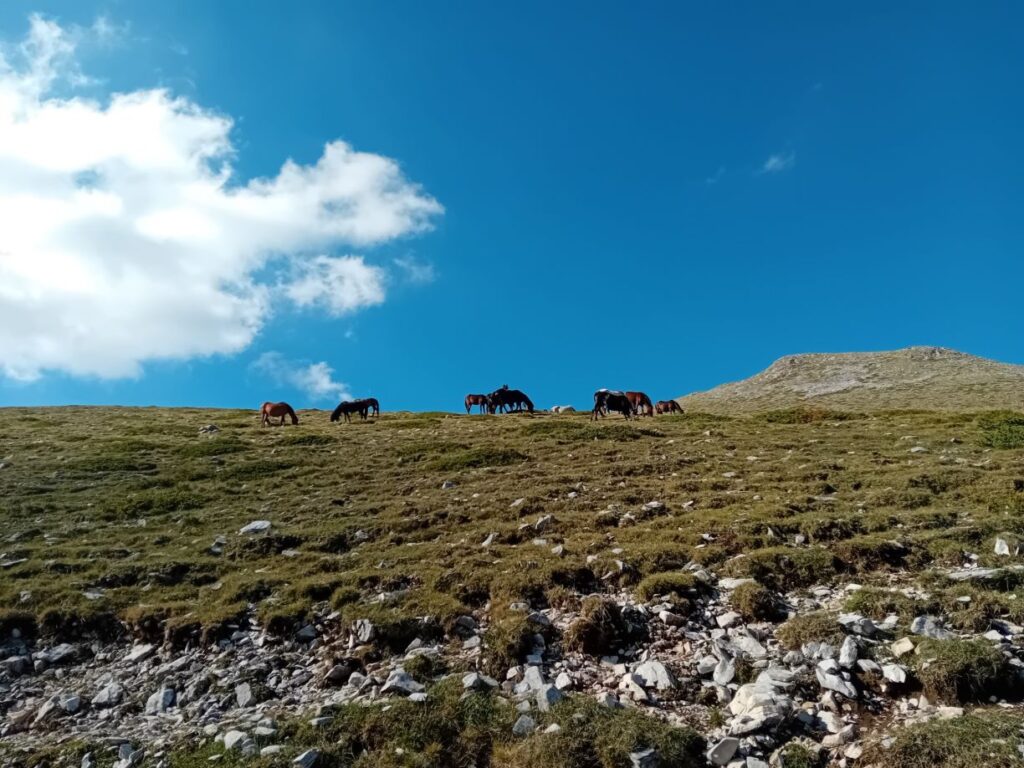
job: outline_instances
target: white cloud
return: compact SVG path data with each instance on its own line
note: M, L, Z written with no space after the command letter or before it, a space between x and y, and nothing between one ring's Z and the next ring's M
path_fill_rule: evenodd
M286 286L286 292L295 304L301 307L323 307L333 315L338 316L350 313L359 309L383 303L385 296L386 272L381 268L366 264L361 256L330 257L319 256L302 265L300 274Z
M268 378L276 385L292 387L301 391L314 400L345 400L352 398L347 384L335 381L333 368L326 362L320 362L309 364L288 359L279 352L266 352L250 365L251 369Z
M394 258L395 265L400 268L408 282L415 284L428 284L432 282L436 279L436 270L432 263L421 261L411 257Z
M795 163L795 153L791 151L790 152L771 154L764 162L759 171L760 174L778 173L790 169Z
M356 256L334 257L322 255L339 246L370 246L429 229L443 206L404 176L394 159L355 150L343 141L329 142L316 164L303 165L287 160L276 175L241 183L233 177L232 119L158 88L117 94L104 101L54 95L55 86L84 83L74 59L76 43L86 34L110 37L112 25L106 21L96 30L66 30L55 23L33 15L27 39L0 52L0 375L30 381L49 371L104 377L138 376L145 361L238 352L248 346L269 317L282 274L290 276L283 293L298 305L343 314L385 300L385 272Z

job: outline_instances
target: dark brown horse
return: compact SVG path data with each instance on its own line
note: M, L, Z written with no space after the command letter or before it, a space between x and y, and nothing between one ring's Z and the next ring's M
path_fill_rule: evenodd
M627 419L631 418L635 413L633 406L625 393L616 391L604 390L599 390L595 392L594 401L594 407L592 413L592 420L596 420L599 416L602 417L610 411L615 411L620 413Z
M655 413L660 414L683 413L683 410L679 404L674 400L663 401L655 402Z
M342 401L333 411L330 418L331 423L338 421L343 415L346 422L350 422L350 415L357 413L365 420L367 416L368 407L365 401L359 400L354 401Z
M489 406L489 410L492 414L497 410L522 411L525 407L530 413L534 413L534 405L525 393L516 389L510 389L506 386L492 393L488 396Z
M277 403L265 402L261 406L260 410L261 418L261 426L272 426L276 424L271 423L271 418L281 418L276 426L284 425L286 417L290 417L293 425L298 425L298 418L294 410L289 404L282 402Z
M636 415L654 416L654 408L651 399L645 393L636 391L626 391L625 395L632 405Z
M487 395L483 394L467 394L464 403L467 414L469 414L474 406L479 406L480 412L482 414L488 412L489 408L489 400Z
M355 401L358 403L365 404L367 412L371 411L375 417L379 417L380 411L379 401L375 398L370 397ZM366 414L364 413L362 418L366 418Z

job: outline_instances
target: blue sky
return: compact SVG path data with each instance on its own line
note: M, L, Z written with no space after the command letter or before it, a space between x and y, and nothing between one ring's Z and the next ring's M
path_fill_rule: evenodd
M643 389L659 400L751 375L783 354L939 345L1024 364L1019 289L1024 272L1022 51L1018 38L1024 7L1014 3L866 3L846 7L817 3L421 3L264 3L8 2L0 6L0 35L10 51L28 35L32 13L60 26L75 51L62 53L63 71L31 106L78 96L106 109L110 94L161 89L230 121L230 187L277 176L286 160L312 167L332 141L398 163L403 207L412 217L368 235L339 235L320 217L315 237L284 229L246 239L231 273L268 291L246 333L218 325L217 343L193 344L181 335L206 333L195 305L166 294L135 316L123 293L75 302L26 277L18 294L0 292L1 337L17 358L0 376L0 405L99 403L253 407L266 398L329 408L341 392L379 397L385 409L458 409L464 394L508 384L525 389L539 405L586 404L596 387ZM358 268L364 294L341 307L326 295L302 297L282 273L319 276L307 259ZM111 234L122 273L149 256ZM175 245L176 279L209 260ZM229 221L232 237L259 229L259 215ZM74 265L78 240L52 235ZM40 141L76 142L76 134L34 132ZM45 262L51 250L25 251L25 264ZM86 328L82 343L68 344L68 328ZM81 256L91 268L115 249ZM61 261L52 274L73 274Z

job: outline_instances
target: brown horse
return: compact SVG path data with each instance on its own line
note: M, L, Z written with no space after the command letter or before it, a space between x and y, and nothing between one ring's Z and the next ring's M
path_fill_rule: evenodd
M620 412L627 420L636 414L631 401L627 398L625 393L616 391L604 390L599 390L595 392L594 401L594 407L592 413L592 420L596 420L599 416L602 417L610 411L615 411Z
M347 423L350 421L350 416L355 413L360 414L363 419L366 419L369 407L365 401L359 400L354 401L342 401L333 411L330 418L330 422L337 422L342 415Z
M290 417L293 425L298 425L298 418L294 410L289 404L282 402L277 403L265 402L261 406L260 410L261 418L261 426L273 426L271 418L280 418L280 420L276 425L284 425L286 417Z
M663 401L655 402L655 413L660 414L683 413L683 410L679 404L674 400Z
M464 403L467 414L470 414L473 407L475 406L479 406L480 412L482 414L487 412L489 408L489 400L487 395L483 394L467 394Z
M632 405L636 415L654 416L654 408L651 400L644 392L628 391L624 393Z

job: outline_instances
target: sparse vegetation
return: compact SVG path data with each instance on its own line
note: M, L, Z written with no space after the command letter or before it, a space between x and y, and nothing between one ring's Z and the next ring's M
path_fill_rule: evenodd
M768 621L776 617L777 611L776 601L772 592L761 585L756 583L745 583L738 586L731 595L731 605L747 622Z
M962 563L964 551L980 552L983 564L1008 564L990 553L995 535L1024 535L1012 516L1024 506L1018 448L1001 451L997 462L978 441L949 442L949 438L1011 419L922 412L788 423L745 417L728 419L693 413L649 420L590 422L588 415L499 417L387 414L374 423L330 424L325 413L300 414L301 425L261 430L254 413L235 411L67 408L5 410L5 466L0 471L0 512L5 522L3 549L13 562L0 582L0 610L48 627L117 627L112 617L171 627L184 638L229 623L252 601L268 626L287 632L319 603L332 604L348 618L373 617L400 642L405 624L429 615L439 625L489 604L574 605L593 592L631 589L643 601L667 594L681 613L702 585L685 567L691 560L726 575L751 576L772 593L803 588L853 572L867 587L850 602L880 620L890 610L906 616L917 608L893 597L868 606L872 578L882 569L897 572ZM965 585L933 587L934 601L955 626L979 628L993 619L1021 617L1012 593L1021 579L1008 570L990 584L975 584L970 603L956 602ZM489 621L489 655L520 659L530 629L521 613L504 615L498 609ZM763 590L740 590L748 618L769 615ZM273 523L269 533L239 536L240 527L264 517ZM198 435L200 425L219 424L216 436ZM222 555L210 551L217 536L226 538ZM942 447L910 455L916 443ZM552 515L542 532L531 527L544 515ZM646 512L642 505L654 499L665 507ZM490 548L478 547L493 532Z
M837 645L842 642L844 634L837 620L836 614L825 611L818 611L797 616L788 620L779 627L776 633L776 637L785 648L792 650L799 650L801 646L809 642L826 642Z
M989 642L984 640L924 640L917 646L916 673L924 687L927 694L939 700L952 703L982 700L1003 690L1007 682L1007 662L1002 653Z
M865 764L897 766L904 768L1003 768L1020 767L1022 760L1019 748L1021 727L1024 723L1020 716L996 711L980 711L958 718L932 721L907 726L896 731L894 743L887 750L875 742L863 756Z

